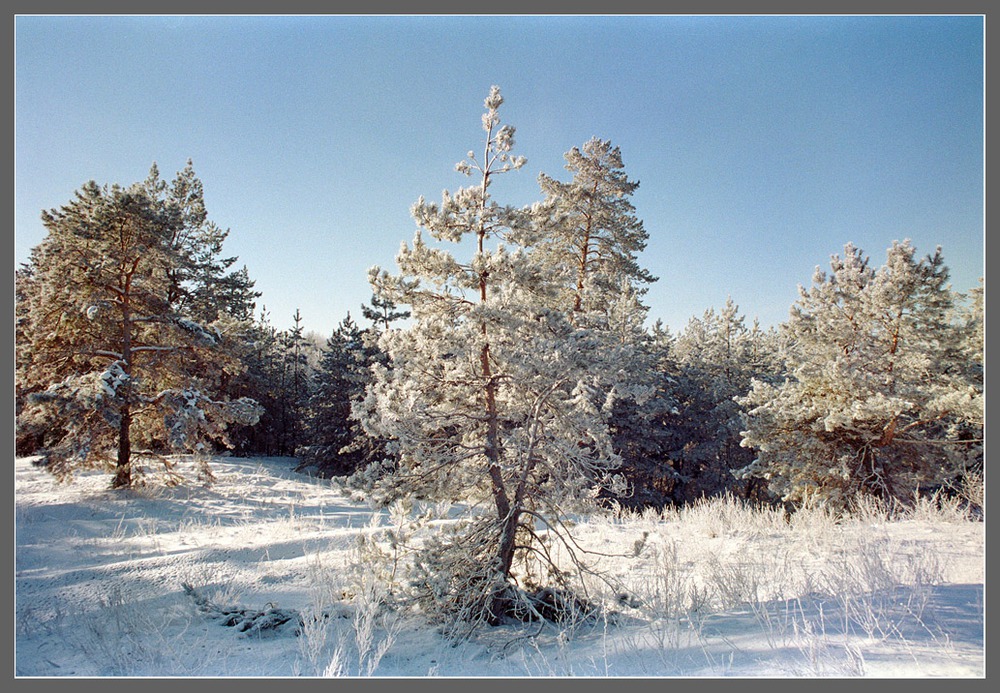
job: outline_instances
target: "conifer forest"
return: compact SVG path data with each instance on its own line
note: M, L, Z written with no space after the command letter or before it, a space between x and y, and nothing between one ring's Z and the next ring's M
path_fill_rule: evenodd
M296 476L316 480L389 516L394 532L357 549L382 583L365 593L369 608L418 613L453 642L466 642L499 627L580 622L608 612L601 553L581 540L582 518L652 517L696 511L707 503L755 508L788 522L817 510L846 517L868 507L902 515L928 503L953 504L975 521L984 513L984 286L952 287L945 248L917 248L904 237L887 248L833 247L802 284L783 324L762 327L729 298L678 327L666 327L643 299L657 279L643 264L649 233L632 196L640 184L627 171L628 152L597 136L565 152L565 170L539 175L537 201L516 206L495 195L497 178L525 175L513 125L505 122L502 91L494 85L484 100L480 141L455 144L467 185L435 194L449 171L427 171L428 198L389 201L409 207L417 231L403 242L394 265L340 280L369 282L372 299L341 318L333 334L317 335L296 312L291 329L276 329L250 273L224 247L231 231L212 217L193 161L171 178L153 164L145 181L85 183L61 206L41 212L47 235L15 273L15 369L16 455L67 487L98 474L107 493L129 497L151 487L212 489L221 466L243 458L283 458ZM368 641L368 660L358 659L356 673L377 672L377 641ZM635 594L607 587L615 609L628 609ZM185 587L203 612L211 605L195 584ZM689 617L698 590L686 596ZM645 535L631 549L641 556Z

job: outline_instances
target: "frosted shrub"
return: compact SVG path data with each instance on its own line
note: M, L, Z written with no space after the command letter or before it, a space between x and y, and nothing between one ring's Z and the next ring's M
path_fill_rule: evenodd
M300 655L312 674L322 676L372 676L394 643L402 622L398 611L406 605L401 598L402 591L394 576L399 569L399 560L387 548L393 544L393 527L382 528L380 517L375 514L358 541L344 569L337 570L326 566L318 555L310 563L311 605L302 615L299 644Z
M175 614L168 610L151 610L141 602L127 586L112 584L99 596L97 608L79 615L78 627L70 631L69 638L76 649L82 652L98 666L102 675L129 676L159 668L168 670L177 663L172 660L173 651L169 641L164 634Z
M373 513L366 527L366 531L359 534L351 568L353 590L363 589L374 581L382 585L385 598L404 599L407 591L404 582L415 549L411 544L415 534L423 528L425 518L412 517L397 503L393 508L394 523L384 527L380 513Z
M796 533L806 536L815 541L819 541L835 532L843 517L843 513L825 500L820 500L808 496L804 503L789 515L789 524Z
M965 522L970 519L970 507L961 496L949 496L938 490L930 494L914 493L912 502L907 508L904 516L908 519L933 523L938 522L954 523Z
M320 555L316 554L309 561L310 606L302 613L298 644L301 657L309 666L310 671L305 674L326 675L330 667L323 661L327 653L330 632L333 627L332 618L343 614L334 612L334 607L343 597L341 588L342 574L325 565Z
M709 537L732 536L756 536L786 529L783 511L779 508L774 508L750 502L736 497L729 492L720 496L700 499L694 503L683 507L679 512L679 519Z
M729 609L737 606L760 603L764 598L764 582L766 578L766 568L761 562L751 559L747 560L723 561L713 555L708 565L708 579L713 588L712 592L717 606L722 609Z
M357 671L360 676L373 676L381 660L391 648L399 631L400 618L387 607L385 585L375 580L364 580L355 593L354 602L354 611L352 623L357 660Z
M482 519L478 521L463 522L448 530L446 534L429 538L425 545L415 556L411 581L413 592L421 608L432 620L442 623L446 633L459 638L469 635L479 625L492 620L491 608L495 595L504 593L508 587L497 571L491 549L495 544L500 529L496 522Z
M857 522L869 524L881 524L887 522L897 515L900 506L894 499L886 500L867 494L859 494L852 499L848 511L851 519Z
M672 541L665 546L654 547L653 575L649 580L635 588L639 603L644 611L654 620L672 620L677 622L705 610L708 597L705 589L698 587L689 571L684 570L679 560L677 544Z
M985 483L984 476L982 472L963 474L959 485L958 494L966 503L972 516L981 517L985 506Z
M921 552L915 553L907 552L905 547L887 536L862 533L856 536L843 550L841 556L833 560L820 572L819 585L822 591L836 598L842 607L843 631L849 633L859 630L870 639L883 639L898 633L902 623L912 617L919 619L930 595L930 588L942 580L942 572L936 556Z

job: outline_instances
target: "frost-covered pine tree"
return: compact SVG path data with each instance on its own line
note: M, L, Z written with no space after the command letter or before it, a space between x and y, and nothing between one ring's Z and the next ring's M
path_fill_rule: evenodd
M567 543L561 519L567 508L593 498L615 462L601 401L595 403L595 393L610 392L609 382L624 375L615 363L608 361L590 333L573 327L565 310L554 309L559 286L532 251L551 216L538 205L523 209L499 204L491 193L496 176L522 167L526 159L513 155L514 128L500 123L501 92L494 86L487 97L482 122L486 140L480 159L472 152L456 169L475 178L475 184L444 195L440 205L420 199L411 210L419 228L411 245L404 244L397 258L398 276L373 267L369 277L378 296L411 309L410 326L384 332L380 343L390 359L390 367L375 366L372 383L356 410L368 434L391 441L399 466L374 489L384 502L403 496L467 502L470 515L461 536L433 542L416 561L416 577L428 606L453 623L498 622L505 613L532 608L524 589L552 577L527 568L547 564L544 542L535 529L541 525ZM440 244L472 242L472 257L462 262Z
M396 469L398 454L389 449L389 441L384 438L370 435L354 413L354 403L362 399L368 386L372 381L372 370L376 364L381 368L392 368L391 361L379 345L381 335L394 328L394 323L410 317L410 311L399 309L391 300L373 295L370 305L362 303L362 315L373 324L368 328L358 331L359 340L351 339L345 344L352 356L347 361L350 372L349 378L351 386L349 394L352 409L348 412L349 424L349 436L345 445L340 451L343 471L366 472L364 478L359 480L362 487L366 487L374 476ZM347 484L351 485L353 480L348 477Z
M668 402L657 384L654 351L644 324L649 309L641 302L648 286L657 279L639 264L638 255L646 246L648 235L630 199L640 184L627 177L620 149L604 139L592 138L580 148L575 147L565 154L566 169L573 174L570 182L563 182L541 173L538 182L545 196L545 208L551 215L545 235L538 240L537 255L558 287L555 308L567 312L574 327L588 331L603 356L631 375L628 382L615 383L619 393L630 391L634 396L613 396L611 430L614 449L622 459L621 473L634 483L615 499L628 504L645 502L637 496L638 470L647 466L647 456L651 451L649 431L652 421Z
M33 251L23 295L27 315L20 334L18 375L28 396L17 423L23 428L58 432L40 452L47 468L59 477L68 477L74 469L114 463L114 487L129 487L133 481L133 430L160 430L159 440L164 449L203 453L212 440L227 445L226 428L229 423L253 423L260 413L256 403L248 399L229 401L216 399L202 387L207 377L199 353L220 348L224 335L213 326L206 326L178 311L171 291L177 288L176 272L189 266L188 260L175 241L185 222L183 206L170 196L159 196L145 184L101 187L90 181L63 207L42 213L48 236Z
M662 507L670 502L679 478L670 461L670 451L676 448L677 428L671 425L678 412L677 390L679 383L672 360L675 338L661 321L657 320L639 342L630 349L629 360L632 382L641 384L642 396L617 398L614 403L610 426L614 448L621 461L618 471L627 483L616 493L604 494L621 506L633 508Z
M985 294L983 277L979 279L979 285L971 289L956 306L957 314L955 321L962 336L957 347L959 351L955 358L963 363L965 378L982 394L984 386L985 355ZM971 422L982 427L982 420Z
M574 174L570 182L558 181L543 173L539 177L539 184L555 215L547 234L539 241L539 251L552 272L559 272L561 281L560 301L571 310L574 323L601 326L614 318L611 314L623 295L631 294L636 301L646 290L644 285L657 280L638 264L637 256L646 246L648 235L630 199L640 182L627 179L620 150L608 141L592 138L580 148L575 147L565 154L566 169Z
M953 344L953 360L964 381L969 383L976 397L985 404L985 303L984 280L980 278L978 286L974 287L956 301L956 313L952 321L959 333L957 344ZM952 483L963 495L976 494L977 499L970 499L975 504L981 505L983 489L985 430L982 408L977 415L973 413L956 422L951 432L953 438L968 442L961 448L965 458L958 463L962 475Z
M253 314L256 299L260 297L245 267L238 270L231 269L238 258L223 255L223 246L230 233L209 219L204 199L204 188L189 159L183 169L169 182L161 179L155 162L143 184L148 194L158 204L172 206L180 222L173 227L170 241L170 250L176 261L168 272L170 283L168 298L171 312L211 329L224 337L212 350L191 350L184 353L186 371L199 374L200 389L212 399L222 401L255 396L242 388L247 368L247 355L253 348ZM164 434L160 426L144 426L139 420L132 433L133 442L148 449L161 448ZM226 432L231 445L238 441L241 432L255 427L235 423ZM170 381L165 383L149 387L171 387Z
M372 322L374 330L381 332L390 329L392 323L399 320L408 318L410 315L409 311L401 310L390 300L380 297L377 294L372 296L370 305L362 304L362 314L364 318Z
M222 256L224 242L228 238L229 230L221 228L209 219L205 205L203 184L195 173L192 160L188 160L186 165L169 184L160 178L155 162L144 185L151 198L159 200L170 200L176 207L181 223L174 225L169 243L179 260L169 271L170 284L169 299L174 310L202 324L211 324L222 320L247 322L252 321L255 301L261 294L253 290L254 282L250 280L246 268L232 270L237 258Z
M963 340L961 326L953 320L953 297L940 250L919 260L910 241L894 242L882 267L874 270L860 249L848 243L842 256L833 256L829 275L817 268L811 288L802 288L784 330L789 341L787 380L777 385L757 381L741 403L748 409L743 444L756 450L757 458L744 473L766 477L772 490L791 502L814 496L842 505L859 492L905 500L921 487L945 483L961 469L971 445L977 444L961 434L969 422L982 421L983 393L969 379L956 346Z
M728 297L722 309L709 308L701 318L692 318L674 343L671 353L675 386L676 412L664 422L674 435L675 447L670 451L671 467L677 475L671 498L676 502L685 502L730 491L740 491L731 472L751 464L754 452L740 445L743 409L735 399L748 393L752 379L770 382L781 375L773 343L775 337L760 329L756 321L749 327L732 298Z
M263 410L258 423L249 427L236 427L231 435L236 451L240 454L272 456L280 454L280 441L283 429L281 414L287 395L284 386L286 378L287 358L283 343L284 335L271 322L270 314L266 306L262 306L258 316L240 335L237 354L243 369L226 384L226 391L235 398L248 397L258 402Z
M278 344L281 354L281 361L277 415L278 423L278 454L283 455L292 455L303 441L304 430L304 418L310 396L311 386L307 352L311 347L305 338L300 311L296 308L292 328L278 334Z

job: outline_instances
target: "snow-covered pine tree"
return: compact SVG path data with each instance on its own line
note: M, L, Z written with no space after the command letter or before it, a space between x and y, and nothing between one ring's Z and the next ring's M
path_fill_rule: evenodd
M597 398L612 395L610 426L615 451L622 459L621 473L633 484L615 500L631 505L646 503L649 496L640 490L648 485L639 470L648 468L648 457L656 448L655 436L648 434L654 418L666 407L671 407L669 395L656 379L656 354L644 325L648 310L641 300L649 284L658 280L639 264L638 255L646 246L648 235L630 199L640 184L627 178L620 150L607 141L594 138L566 153L566 169L574 174L569 182L561 182L542 173L538 182L545 196L545 207L552 215L545 234L539 241L536 253L558 287L555 309L567 311L574 326L588 331L606 358L630 375L629 380L616 383L617 392L594 393Z
M678 482L672 493L674 502L686 502L731 491L744 493L746 482L738 487L732 472L747 466L755 459L752 451L740 445L744 411L735 399L746 394L753 379L770 382L781 375L773 345L774 337L761 329L756 321L749 329L732 298L728 296L724 307L717 312L712 307L700 318L692 318L675 343L672 353L675 370L677 412L666 422L679 446L670 452L672 469L678 473Z
M282 358L281 364L277 418L278 422L278 455L293 455L303 441L304 429L304 417L310 395L311 385L309 374L307 351L310 347L305 338L300 311L296 309L291 328L278 334L278 343Z
M36 266L41 254L40 246L32 248L30 259L15 271L15 307L15 418L18 423L15 434L16 453L20 456L33 455L41 448L54 443L65 434L56 421L50 421L45 425L25 425L21 415L26 405L28 396L45 389L47 384L33 379L29 371L33 358L31 334L32 314L31 306L38 289Z
M410 326L386 331L380 340L392 367L374 366L373 381L356 411L369 434L388 440L399 460L396 470L375 487L376 496L386 502L403 496L467 502L470 514L462 536L432 543L416 561L416 577L428 607L453 624L495 623L514 609L532 609L523 589L536 581L557 578L526 570L531 563L559 573L546 559L545 543L536 530L539 524L572 548L561 520L568 507L591 500L615 463L602 407L594 402L594 393L611 391L606 382L624 375L605 355L590 333L573 327L566 312L554 309L558 286L551 281L551 272L530 252L551 215L538 204L525 209L499 205L490 191L497 175L523 167L525 158L513 155L514 128L500 123L501 92L494 86L485 102L485 144L481 160L472 153L456 169L477 179L476 185L443 194L441 205L419 200L411 210L419 228L411 246L404 244L397 258L399 276L372 267L370 278L376 294L411 309ZM427 244L423 231L439 242L473 241L476 250L469 261L461 262L447 250Z
M250 280L246 268L231 270L237 257L222 257L223 245L230 233L209 220L205 205L203 184L195 174L192 161L188 160L186 165L169 184L160 178L157 166L153 165L144 185L153 199L170 201L177 206L181 222L173 228L170 243L180 261L169 270L170 283L169 300L174 310L202 324L212 324L224 318L245 322L252 321L255 302L261 294L253 290L254 282Z
M282 384L285 376L286 358L281 340L283 336L272 323L266 306L262 306L258 316L240 336L238 357L244 369L226 384L226 391L235 397L250 397L260 404L263 411L256 425L249 427L236 427L233 432L234 449L240 454L273 456L279 454L279 440L282 432L280 413L285 392Z
M179 251L176 238L185 221L182 207L173 197L152 195L148 184L101 186L92 181L84 185L67 205L41 214L49 235L33 251L22 297L27 307L20 337L18 374L28 395L18 421L20 428L58 431L58 439L49 439L41 452L45 466L57 476L67 478L75 468L115 463L114 487L129 487L133 481L133 429L160 429L164 448L193 452L205 452L210 441L227 444L226 427L231 423L252 424L259 415L259 406L249 398L232 401L216 399L202 388L206 376L196 355L205 350L219 350L223 334L177 311L170 291L177 286L170 273L189 267L189 258Z
M980 505L983 499L985 430L983 417L985 405L985 302L984 279L980 278L978 286L971 288L968 293L957 297L953 322L959 333L957 343L952 345L954 362L961 373L962 379L969 383L977 398L981 399L984 405L978 416L973 414L955 422L952 434L955 439L968 441L961 451L965 455L958 465L961 470L960 476L952 482L953 489L964 495L974 494L975 498L968 499L975 505Z
M200 374L200 389L216 400L231 400L254 396L243 391L240 385L247 366L246 357L252 346L252 321L255 302L259 295L245 267L239 270L231 269L237 257L223 257L223 245L229 234L209 219L205 205L203 184L195 174L192 161L188 160L185 166L169 183L161 179L155 162L143 184L150 197L161 204L174 206L181 222L173 228L170 245L177 262L168 272L170 282L169 297L170 311L215 331L223 337L213 350L184 351L185 371ZM166 433L160 425L146 426L140 421L133 428L133 444L152 449L162 449ZM231 445L239 429L253 428L235 423L226 433ZM172 386L169 381L154 386L162 389Z
M374 331L380 332L390 329L393 322L410 317L410 312L405 310L399 310L397 306L389 299L373 294L371 301L371 305L362 304L362 314L364 318L372 322Z
M223 338L213 350L184 351L185 371L200 374L200 389L215 400L224 401L254 396L243 388L254 337L253 314L256 299L260 297L245 267L237 270L231 269L238 258L223 256L223 245L229 234L209 219L205 205L203 184L195 174L192 161L188 160L185 167L170 182L162 180L155 162L143 184L147 194L158 204L173 206L180 222L173 227L169 243L175 262L167 272L169 278L168 301L171 311L220 334ZM133 422L132 440L134 446L163 450L166 433L160 420L139 419ZM245 439L244 433L253 428L235 423L226 433L234 446ZM148 383L149 387L168 388L171 382ZM172 369L161 369L161 373L170 373Z
M964 424L982 420L983 394L968 377L956 346L963 339L962 326L952 321L954 296L947 284L948 274L940 249L919 261L909 240L891 245L884 265L875 271L860 249L848 243L842 256L833 256L829 275L817 268L811 289L802 288L783 329L789 341L787 380L777 385L757 381L741 403L748 409L742 444L757 451L757 458L743 473L766 476L772 490L791 502L816 497L841 505L860 492L907 501L917 489L947 482L963 465L971 442L960 434Z
M662 507L670 502L679 478L670 463L670 451L676 448L676 428L672 426L673 419L678 415L676 368L672 365L675 338L658 319L638 344L638 358L631 358L633 382L642 382L643 393L642 397L620 397L615 399L609 424L615 451L622 461L616 472L621 474L627 483L619 493L611 494L605 491L605 496L622 506L634 508Z
M604 140L592 138L580 148L575 147L565 154L566 169L573 173L572 181L562 182L541 173L538 183L556 215L547 233L539 242L539 251L552 272L560 272L563 285L559 300L570 309L574 324L606 326L613 306L621 301L623 292L633 293L636 301L646 290L645 285L657 279L638 264L637 256L646 246L648 235L630 199L640 182L627 179L619 147Z
M347 443L340 451L342 469L351 473L362 472L361 479L347 479L348 485L354 485L355 480L363 488L368 486L373 479L396 468L399 454L389 448L387 439L371 435L367 432L355 413L353 404L361 400L372 378L373 367L377 364L381 368L392 369L391 360L379 345L381 335L394 328L394 323L411 317L409 311L400 309L390 300L373 294L371 304L362 304L362 313L373 325L359 332L359 341L351 340L349 348L353 356L348 362L352 370L350 400L352 404L349 414L349 434Z

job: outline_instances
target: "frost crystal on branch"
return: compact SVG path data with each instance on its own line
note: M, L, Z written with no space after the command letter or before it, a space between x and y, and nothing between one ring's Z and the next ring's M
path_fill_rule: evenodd
M181 317L176 317L172 320L186 332L194 337L200 345L212 346L218 343L220 336L217 330L210 331L200 324L192 320Z
M113 398L119 397L118 390L131 380L131 376L125 372L121 361L116 361L111 363L107 369L102 373L98 377L102 390L108 397Z
M192 389L180 390L168 390L160 393L156 400L163 412L164 424L172 448L202 453L211 439L228 445L226 430L229 424L256 425L264 409L249 397L231 401L214 401L203 392Z

